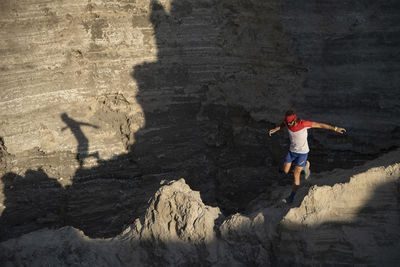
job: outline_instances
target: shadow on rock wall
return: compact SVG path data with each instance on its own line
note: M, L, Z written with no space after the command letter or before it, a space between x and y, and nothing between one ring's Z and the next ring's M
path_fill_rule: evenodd
M117 159L106 161L99 159L97 153L89 153L89 141L80 127L86 126L98 128L97 126L87 123L77 121L64 112L61 117L67 126L61 130L63 131L69 128L76 139L78 144L77 151L75 158L76 162L68 162L64 164L73 164L79 166L74 175L72 184L62 186L58 177L49 177L43 169L26 171L24 176L13 173L8 173L2 177L4 200L3 204L5 208L0 217L0 237L1 241L43 228L57 228L68 225L82 230L87 234L94 237L109 236L118 233L125 224L134 216L141 211L137 211L141 206L144 211L147 199L154 192L139 185L141 180L133 180L139 174L136 165L130 161L128 155L118 157ZM98 160L98 167L88 169L83 167L84 161L92 157Z
M4 175L1 180L3 184L3 192L5 196L5 200L3 204L6 208L1 215L0 220L0 241L2 241L25 234L29 232L48 227L60 227L64 225L65 206L66 193L56 179L51 179L42 169L35 171L30 169L26 172L24 177L11 173Z
M218 6L211 8L212 3L206 1L196 4L189 1L173 1L170 12L154 0L150 19L153 26L158 50L157 61L135 67L132 76L137 82L140 89L137 98L145 114L146 124L145 128L135 133L135 142L131 149L143 171L161 178L185 177L192 188L200 191L205 202L211 205L221 204L219 197L227 199L224 194L235 193L235 186L243 188L242 193L256 191L256 195L264 181L263 176L241 185L226 180L226 172L237 167L238 173L242 167L265 167L265 158L266 150L260 137L253 133L248 136L252 139L244 141L244 134L240 135L242 129L235 133L235 126L241 127L253 123L249 113L242 107L219 104L210 97L213 90L218 91L216 83L221 83L221 77L227 74L219 69L230 68L225 58L224 49L217 40L221 34L218 24ZM202 8L213 11L205 16L200 13ZM248 71L240 68L234 71ZM197 24L189 21L197 19ZM254 122L253 127L261 127ZM235 208L234 204L225 206ZM207 28L198 24L208 25Z

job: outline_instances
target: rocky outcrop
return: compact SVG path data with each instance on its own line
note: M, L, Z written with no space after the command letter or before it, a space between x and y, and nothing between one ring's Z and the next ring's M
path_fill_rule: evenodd
M156 193L152 199L143 220L136 219L135 224L126 229L120 238L129 240L132 242L140 241L146 249L146 257L153 259L160 264L165 263L172 266L194 264L201 262L216 263L218 259L217 245L216 242L215 221L222 215L219 209L204 205L200 197L199 192L192 191L182 178L181 179L161 187Z
M392 163L394 157L399 158L400 150L385 156L385 166L362 166L368 169L360 173L347 171L349 182L330 185L315 185L310 188L300 189L306 196L302 197L300 191L295 201L299 206L285 206L274 201L260 198L258 202L262 207L249 215L237 214L225 218L218 208L204 205L198 192L192 191L183 179L164 183L152 198L144 216L137 219L119 235L109 239L90 239L77 229L66 227L56 230L42 230L0 243L0 261L4 266L25 265L41 266L46 265L69 266L73 265L108 266L181 266L195 265L218 266L275 266L304 264L309 265L319 265L323 264L340 265L395 266L399 259L400 229L399 221L400 211L399 189L400 185L400 163ZM326 180L335 181L338 173L334 171L317 178L314 184L322 183ZM283 187L276 190L282 197L285 192ZM382 163L376 160L373 164Z
M331 186L313 187L301 203L300 207L291 209L283 219L281 223L282 230L281 237L281 250L282 262L291 263L296 262L300 257L303 264L311 265L317 262L328 262L334 265L349 264L356 263L375 266L390 266L395 265L399 258L400 219L399 199L400 181L399 163L385 167L377 167L351 177L350 182L345 184L338 184ZM295 250L297 259L292 259ZM286 245L291 249L285 249Z

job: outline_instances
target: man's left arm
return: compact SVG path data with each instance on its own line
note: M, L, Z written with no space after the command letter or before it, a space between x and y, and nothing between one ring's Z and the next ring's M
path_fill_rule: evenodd
M312 122L312 126L310 127L315 128L321 128L335 131L336 132L343 134L343 133L347 131L343 128L336 126L332 126L324 123Z

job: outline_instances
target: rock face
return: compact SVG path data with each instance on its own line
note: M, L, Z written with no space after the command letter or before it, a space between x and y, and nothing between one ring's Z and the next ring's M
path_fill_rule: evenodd
M353 168L399 145L400 136L398 75L399 5L395 0L377 4L351 4L334 1L188 0L47 1L35 0L16 1L2 0L0 8L0 242L45 228L62 228L61 232L76 232L66 225L81 230L90 238L113 238L146 212L147 202L159 189L160 181L186 177L186 183L200 194L206 206L219 206L225 217L240 212L246 215L261 205L257 200L262 196L276 200L278 182L284 182L277 171L288 148L286 132L268 138L265 131L280 121L285 110L294 106L303 118L346 127L349 133L345 136L321 130L310 130L311 161L314 174L336 168ZM269 247L262 247L258 258L249 255L248 264L272 253ZM243 256L254 248L245 245L235 252ZM252 226L252 219L232 218ZM226 222L221 231L226 232L229 227Z
M109 239L91 239L75 228L66 227L55 230L42 230L0 243L0 261L3 266L27 265L38 266L70 266L77 265L100 266L185 266L193 265L206 266L277 266L302 264L309 265L319 265L323 264L338 265L395 266L399 260L400 238L400 208L399 204L400 170L400 163L392 164L395 157L399 158L400 151L398 150L358 170L350 171L334 171L325 173L314 181L316 185L302 189L296 199L295 207L283 206L265 198L257 199L264 206L248 215L236 214L225 218L218 209L203 204L199 192L192 191L183 179L169 182L161 186L152 198L144 216L137 219L119 235ZM340 184L338 176L347 176L349 182ZM282 187L276 189L281 196L286 190ZM323 185L328 181L337 183L333 186ZM299 196L307 192L304 198Z
M342 125L351 130L351 147L346 144L333 144L332 140L319 134L313 136L322 143L332 145L339 149L348 149L368 153L374 153L380 149L398 145L399 135L399 119L392 119L399 110L398 100L398 91L399 76L395 74L399 72L397 47L400 42L400 22L397 14L400 6L397 1L388 1L384 3L365 2L354 4L344 1L340 2L330 1L290 1L284 1L282 8L285 15L284 26L293 38L293 48L306 66L308 70L307 77L303 85L300 96L295 106L318 122L328 119L333 123Z

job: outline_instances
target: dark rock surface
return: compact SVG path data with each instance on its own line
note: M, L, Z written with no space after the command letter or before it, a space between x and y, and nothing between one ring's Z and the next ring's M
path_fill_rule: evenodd
M399 92L398 85L400 81L400 71L398 47L400 43L400 19L399 15L400 5L398 1L387 1L383 2L367 1L354 2L342 1L337 2L330 1L284 1L282 5L282 11L284 15L284 28L293 39L292 48L308 70L307 76L299 93L295 106L314 121L322 121L328 119L331 123L341 125L349 130L347 142L341 143L334 139L324 137L324 133L312 136L327 146L339 150L347 150L359 152L363 154L373 153L399 145L398 127L400 121L397 115L399 111Z

